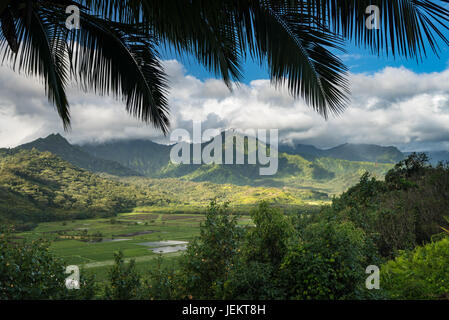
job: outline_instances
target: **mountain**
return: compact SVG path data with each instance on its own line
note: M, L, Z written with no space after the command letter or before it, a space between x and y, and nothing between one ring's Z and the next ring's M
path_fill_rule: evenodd
M124 140L120 141L113 141L100 144L85 144L80 147L91 155L98 158L110 160L118 163L137 172L142 175L149 176L154 176L170 161L170 146L158 144L149 140Z
M101 159L93 156L79 147L71 144L63 137L59 134L52 134L45 138L40 138L36 140L18 147L14 150L30 150L34 148L40 151L48 151L55 155L56 155L78 167L94 172L102 172L119 176L127 176L140 175L139 173L122 165L117 162L106 159Z
M325 157L353 161L375 162L382 163L396 163L401 160L404 159L405 155L395 147L391 146L386 147L377 145L367 144L351 144L347 143L330 149L319 149L313 146L298 144L293 146L289 145L280 145L280 151L292 154L300 155L309 160L313 160L317 158Z
M91 217L99 214L109 216L132 208L138 205L152 205L160 203L161 196L157 192L101 177L86 170L78 168L70 163L49 152L41 152L37 150L15 149L17 150L0 150L0 220L31 221L47 221L60 219L81 218Z
M282 144L280 145L279 146L279 151L282 152L290 154L299 155L309 160L313 160L317 158L325 156L324 154L324 150L319 149L314 146L310 145L298 144L291 146L293 145L286 144Z
M30 150L22 149L11 150L7 149L0 149L0 225L12 222L23 230L38 222L70 219L113 216L117 213L130 211L135 208L144 207L158 208L169 211L188 210L195 212L206 207L214 199L232 202L232 206L244 210L262 200L268 201L276 205L287 207L299 205L303 206L305 201L328 200L326 194L310 190L302 190L294 188L260 188L203 182L184 181L177 179L153 179L145 177L104 177L76 167L49 152L41 152L35 149Z
M309 159L296 154L290 154L283 152L279 153L277 174L270 176L261 176L259 169L266 166L248 164L248 150L251 146L260 147L265 145L254 138L245 138L244 143L245 148L243 156L246 164L193 164L175 164L170 161L170 154L171 146L157 144L148 140L138 140L118 141L101 144L88 144L81 147L92 155L101 158L116 161L148 177L159 178L177 178L185 181L210 182L221 184L226 184L272 187L288 187L312 190L333 194L342 192L347 187L357 182L360 176L366 171L372 172L376 176L380 178L391 168L391 164L368 162L360 162L327 158L317 158ZM223 158L229 146L234 146L236 141L226 144L227 135L221 133ZM184 144L190 152L189 160L193 158L193 144ZM210 142L199 145L202 151ZM236 159L236 151L233 149L233 158ZM310 150L320 150L311 148Z

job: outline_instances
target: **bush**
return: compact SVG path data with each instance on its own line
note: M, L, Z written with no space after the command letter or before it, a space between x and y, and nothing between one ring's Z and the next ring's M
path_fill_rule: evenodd
M291 219L285 215L278 209L270 207L266 202L261 202L257 209L251 211L251 217L256 227L248 229L245 239L245 244L242 250L245 259L249 261L256 261L266 263L270 263L276 266L280 264L287 250L290 237L293 235L294 229Z
M412 251L404 251L395 259L386 263L381 270L381 288L387 291L392 299L433 299L437 298L444 299L449 299L449 239L446 238L439 241L430 243L424 246L417 247Z
M385 181L379 181L374 178L370 178L369 174L364 174L359 183L334 200L331 206L322 210L321 214L317 219L336 217L342 220L350 220L358 227L362 228L375 244L382 256L390 258L394 257L398 250L410 250L416 246L429 242L433 236L441 231L440 227L444 222L444 217L449 206L449 167L441 165L432 168L428 163L425 154L414 154L397 164L394 169L390 170L386 176Z
M304 231L303 239L299 239L296 244L291 247L284 259L281 268L283 284L289 299L346 299L365 298L371 294L364 288L366 276L365 269L369 265L378 263L374 248L362 229L356 228L352 222L338 222L332 221L312 224Z
M278 209L270 207L266 202L262 202L256 209L251 211L251 218L256 226L248 228L238 254L235 259L235 264L230 270L228 279L225 283L221 297L227 299L282 299L284 296L284 289L279 284L279 267L284 257L287 253L290 240L294 233L294 229L291 219L285 215Z
M166 267L162 266L163 259L161 255L156 258L157 260L156 267L150 270L144 282L144 289L141 298L145 299L154 300L163 300L180 299L185 297L185 292L184 294L180 292L179 288L181 284L177 280L176 274L174 268Z
M67 295L67 290L65 286L65 268L62 260L55 258L48 250L49 244L43 241L38 241L15 243L5 234L0 234L0 300L4 300L17 299L21 300L28 299L60 299Z
M200 229L200 236L189 244L185 254L181 259L180 264L180 272L185 293L185 296L192 296L196 299L215 297L215 293L221 289L233 262L242 233L241 229L237 225L237 217L229 214L227 204L221 206L216 203L216 201L212 201L206 213L206 218Z
M115 263L113 267L109 271L108 277L109 285L105 289L105 298L115 300L129 300L138 298L141 293L142 286L140 274L136 270L135 261L131 260L128 265L126 265L123 257L123 253L120 251L114 255Z

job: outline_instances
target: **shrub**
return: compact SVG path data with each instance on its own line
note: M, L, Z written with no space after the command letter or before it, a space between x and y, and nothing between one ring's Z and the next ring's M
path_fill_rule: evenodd
M241 246L239 253L236 257L235 264L230 270L227 282L225 282L221 296L227 299L281 299L284 295L284 289L279 286L279 267L288 249L289 242L294 232L292 221L278 209L270 207L266 202L262 202L256 209L251 211L251 218L256 226L248 228Z
M105 289L105 298L115 300L128 300L138 298L140 291L142 287L141 278L139 274L136 270L135 261L131 260L128 265L126 265L123 257L123 253L120 251L114 255L115 263L113 267L109 271L108 277L109 285Z
M242 249L242 253L247 261L256 261L266 263L270 263L276 266L280 264L287 250L289 240L294 231L293 225L291 219L282 213L279 209L270 207L266 202L261 202L257 209L251 211L251 217L256 227L249 229L245 237L245 243Z
M449 239L446 238L439 241L430 243L424 246L418 246L412 251L404 251L395 259L386 263L381 270L381 287L389 292L390 298L397 299L429 299L442 298L449 299Z
M399 163L386 175L385 181L379 181L374 178L370 179L369 174L364 174L359 183L337 198L333 200L331 207L323 209L318 219L328 219L337 217L341 220L350 220L358 227L362 228L375 244L382 256L392 258L398 250L410 250L416 246L431 241L432 236L440 232L449 204L449 167L441 165L432 168L428 163L425 154L414 154Z
M0 299L18 299L22 300L27 299L59 299L64 297L67 293L65 282L66 275L64 274L65 268L62 260L55 258L48 250L49 244L43 241L22 242L16 243L5 234L0 234Z
M332 221L316 223L308 226L304 232L303 239L299 239L290 249L284 259L281 267L283 284L285 286L288 298L299 299L347 299L364 298L370 295L364 287L366 278L365 269L369 265L378 263L374 248L362 229L355 227L353 223Z
M196 299L205 298L214 298L216 290L220 291L229 271L238 248L238 244L242 234L241 230L237 225L237 217L229 214L227 204L221 206L216 203L216 201L212 201L206 213L206 218L200 229L200 236L191 242L180 262L180 272L186 296L192 296Z

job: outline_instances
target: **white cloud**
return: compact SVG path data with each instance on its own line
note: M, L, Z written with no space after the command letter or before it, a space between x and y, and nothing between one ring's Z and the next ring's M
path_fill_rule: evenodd
M293 140L323 147L330 147L342 143L372 143L384 145L395 145L407 150L415 149L420 150L449 149L449 69L440 73L418 74L404 68L386 68L374 74L350 74L352 97L351 106L339 117L326 121L304 104L302 100L294 100L284 88L275 89L268 80L255 80L246 85L234 86L232 93L221 81L213 79L202 81L189 75L181 64L174 60L163 62L170 77L171 89L169 99L171 108L172 128L191 128L193 120L203 120L203 128L238 128L242 129L275 128L280 129L280 137L285 141ZM42 86L31 79L24 78L5 68L0 68L0 146L14 146L54 132L62 132L62 125L53 108L47 103ZM109 97L101 97L90 94L84 94L72 89L69 91L72 119L72 130L64 135L74 143L130 138L145 138L166 141L159 132L127 115L123 104Z

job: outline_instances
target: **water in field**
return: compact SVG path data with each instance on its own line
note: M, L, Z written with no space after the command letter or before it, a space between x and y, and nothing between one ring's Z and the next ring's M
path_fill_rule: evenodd
M155 253L168 253L182 251L187 249L187 245L179 245L175 246L166 246L149 249Z
M176 252L186 250L188 242L184 241L165 240L167 241L148 242L140 243L138 244L150 247L152 247L149 249L155 253L165 253Z
M184 245L188 243L189 242L183 241L177 241L171 240L167 240L165 241L147 242L139 243L139 245L143 245L151 247L156 247L169 246L180 245Z

